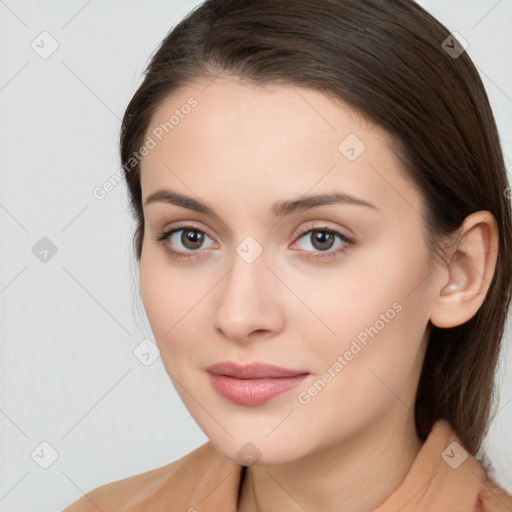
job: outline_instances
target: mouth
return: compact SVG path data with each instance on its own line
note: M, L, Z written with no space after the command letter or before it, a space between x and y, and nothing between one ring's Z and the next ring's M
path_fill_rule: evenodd
M240 365L230 361L215 364L205 369L209 374L211 386L223 397L236 405L253 406L265 403L277 396L295 387L310 374L306 371L289 369L264 363L255 363L247 365Z

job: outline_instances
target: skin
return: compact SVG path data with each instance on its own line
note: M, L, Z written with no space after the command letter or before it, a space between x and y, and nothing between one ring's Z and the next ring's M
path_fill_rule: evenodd
M462 323L475 314L485 297L494 270L497 247L497 227L490 212L477 212L466 219L460 234L442 262L434 262L425 241L422 198L394 156L389 135L340 102L336 103L317 90L285 86L259 87L224 76L207 86L207 81L188 84L166 100L152 117L148 135L193 96L199 104L143 158L141 176L143 201L158 189L169 189L209 204L219 218L160 201L144 205L145 229L140 267L140 283L144 306L165 367L187 409L217 449L228 458L240 464L239 451L249 442L257 447L260 458L247 468L238 508L242 511L325 510L369 511L379 506L402 482L422 444L416 434L414 424L414 398L425 352L429 321L444 328ZM214 363L228 360L243 363L264 362L311 373L300 385L257 407L231 404L211 387L205 368ZM360 333L377 322L394 304L402 307L350 361L306 404L298 400L348 349ZM344 192L371 203L375 208L353 204L330 204L275 219L270 211L273 202L333 191ZM203 245L183 244L180 232L161 242L154 240L162 231L191 225L205 235ZM332 246L315 244L310 229L325 230L334 229L355 241L351 245L336 237ZM337 147L350 134L355 134L367 148L352 162ZM238 255L237 246L250 235L264 251L251 264ZM171 257L165 245L183 253L196 255L191 258ZM347 249L333 257L310 259L307 255L324 255L342 247Z

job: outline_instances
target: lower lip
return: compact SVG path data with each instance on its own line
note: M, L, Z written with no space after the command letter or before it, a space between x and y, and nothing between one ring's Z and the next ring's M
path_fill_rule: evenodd
M265 403L278 395L287 391L295 387L309 375L303 374L291 377L251 379L241 379L225 376L210 374L210 380L213 387L220 395L232 402L239 405L250 406L255 406Z

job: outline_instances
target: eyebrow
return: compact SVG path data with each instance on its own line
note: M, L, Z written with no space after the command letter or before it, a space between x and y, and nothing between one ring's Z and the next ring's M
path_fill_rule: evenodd
M283 217L291 214L308 210L319 206L335 204L347 204L367 207L372 209L379 210L376 206L366 201L348 194L339 192L333 192L290 200L279 201L273 204L271 208L272 214L276 217ZM160 189L148 196L144 202L145 205L161 202L178 206L220 219L213 209L204 203L191 197L186 196L170 190Z

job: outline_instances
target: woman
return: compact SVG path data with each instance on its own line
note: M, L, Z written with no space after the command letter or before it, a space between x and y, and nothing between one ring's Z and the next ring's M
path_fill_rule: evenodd
M210 441L170 465L93 489L65 511L211 511L340 510L384 512L422 510L473 512L512 510L512 497L488 477L489 465L476 458L491 420L495 370L511 295L512 228L507 179L496 126L482 82L463 46L447 29L411 0L210 0L193 10L162 42L124 116L121 137L121 156L137 226L134 239L144 306L165 367L182 400Z

